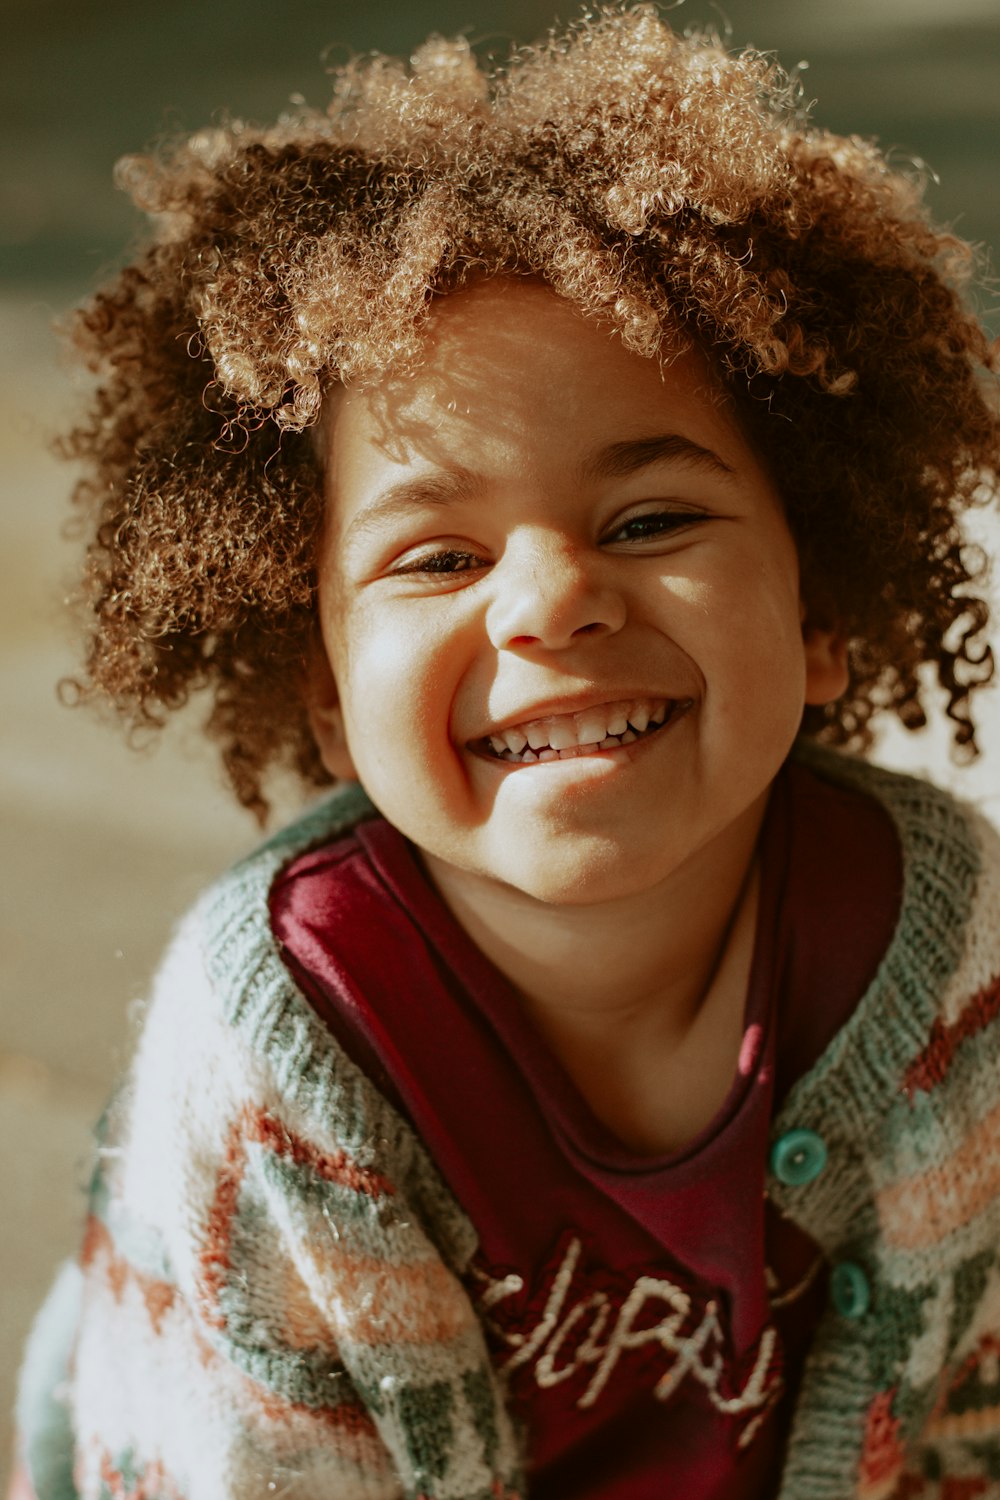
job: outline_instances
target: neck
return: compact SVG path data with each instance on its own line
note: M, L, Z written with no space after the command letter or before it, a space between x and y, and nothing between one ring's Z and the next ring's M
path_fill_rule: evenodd
M695 1031L709 1049L738 1050L756 907L755 851L767 800L765 795L740 821L652 889L593 905L548 905L509 886L483 881L427 857L427 868L447 905L476 944L518 991L525 1009L598 1113L611 1123L602 1102L617 1058L621 1075L617 1091L624 1097L635 1083L633 1072L645 1052L668 1064L670 1057L690 1056Z

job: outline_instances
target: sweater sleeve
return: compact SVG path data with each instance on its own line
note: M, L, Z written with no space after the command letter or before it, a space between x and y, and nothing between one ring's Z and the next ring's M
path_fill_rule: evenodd
M158 1500L246 1500L289 1492L304 1500L492 1500L517 1494L518 1449L473 1307L460 1278L475 1237L410 1130L330 1041L311 1031L312 1014L284 993L286 1012L247 1027L226 1010L209 978L197 920L191 920L168 955L148 1010L130 1081L107 1117L82 1255L83 1295L69 1380L76 1484L82 1500L138 1495Z

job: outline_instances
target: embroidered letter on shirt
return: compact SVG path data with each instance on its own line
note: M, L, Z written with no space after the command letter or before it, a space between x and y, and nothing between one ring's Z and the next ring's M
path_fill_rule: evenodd
M747 1446L781 1391L777 1333L772 1325L764 1328L753 1351L749 1370L741 1386L727 1351L728 1345L717 1301L710 1297L699 1304L670 1278L642 1274L624 1294L587 1286L589 1269L583 1263L583 1246L579 1236L569 1236L555 1265L540 1312L532 1326L512 1328L512 1308L506 1308L505 1325L487 1314L525 1291L524 1279L515 1273L496 1278L483 1268L476 1269L479 1305L489 1328L510 1353L500 1361L500 1372L507 1380L519 1370L530 1373L540 1390L559 1385L579 1371L590 1371L590 1378L575 1404L583 1410L594 1406L628 1352L655 1344L669 1361L653 1387L657 1399L667 1402L688 1374L704 1388L712 1405L723 1414L754 1416L741 1435L740 1446Z

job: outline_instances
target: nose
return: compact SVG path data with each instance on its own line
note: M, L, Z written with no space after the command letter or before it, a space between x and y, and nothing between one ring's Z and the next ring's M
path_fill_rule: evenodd
M565 649L587 637L614 633L623 627L626 615L625 600L609 578L609 559L565 540L535 536L508 547L508 553L492 573L497 590L487 613L487 630L492 644L499 650L540 646L553 650Z

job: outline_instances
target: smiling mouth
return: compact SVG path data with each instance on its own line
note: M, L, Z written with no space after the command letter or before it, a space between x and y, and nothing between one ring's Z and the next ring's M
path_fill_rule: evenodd
M511 764L525 764L571 759L604 753L651 737L664 728L691 706L691 699L673 700L660 698L620 701L575 713L548 717L514 726L473 742L471 748L491 758Z

